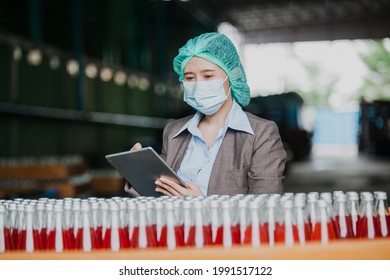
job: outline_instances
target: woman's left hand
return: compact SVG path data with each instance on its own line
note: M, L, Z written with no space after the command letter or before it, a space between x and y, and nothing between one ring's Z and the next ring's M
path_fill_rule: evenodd
M161 177L155 181L156 186L156 191L164 194L170 196L176 196L181 197L193 195L196 196L203 196L203 193L199 187L189 182L186 182L186 187L184 187L174 181L169 179L165 177Z

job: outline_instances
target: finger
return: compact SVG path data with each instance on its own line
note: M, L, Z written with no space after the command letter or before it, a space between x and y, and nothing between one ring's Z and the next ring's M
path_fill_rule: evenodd
M172 189L177 193L180 195L185 195L185 191L186 189L182 186L174 181L171 180L164 177L160 177L159 180L161 182L165 185L169 186L170 187L169 190Z
M155 189L155 191L163 194L169 196L173 196L173 194L172 194L166 190L162 188L158 187Z
M170 193L171 195L178 196L182 197L182 194L179 192L178 192L176 188L168 183L164 182L160 179L159 179L155 181L155 184L159 187Z
M142 145L139 143L134 144L136 145L132 145L134 146L130 149L133 150L137 150L142 149Z

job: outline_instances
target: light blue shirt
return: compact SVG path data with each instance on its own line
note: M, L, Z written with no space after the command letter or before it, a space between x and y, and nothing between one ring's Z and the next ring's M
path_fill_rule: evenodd
M232 107L226 119L224 127L219 130L217 135L215 141L209 149L207 144L198 128L198 125L203 115L198 112L182 127L178 133L173 136L174 138L186 129L192 134L192 137L180 167L177 173L183 180L193 183L200 187L204 195L207 195L209 181L212 169L223 139L228 128L239 131L242 131L253 135L254 133L251 127L247 116L240 106L234 101Z

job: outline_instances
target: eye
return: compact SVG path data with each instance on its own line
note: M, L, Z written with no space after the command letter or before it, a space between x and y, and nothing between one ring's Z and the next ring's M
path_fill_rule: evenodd
M195 77L193 76L187 75L189 76L185 76L184 79L184 81L188 82L196 80L195 79Z

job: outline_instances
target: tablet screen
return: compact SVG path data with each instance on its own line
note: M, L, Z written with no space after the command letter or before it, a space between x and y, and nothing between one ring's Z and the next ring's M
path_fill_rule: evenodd
M162 176L169 178L184 186L185 184L177 175L154 150L152 147L144 147L146 148L107 155L105 158L125 179L141 196L152 196L156 197L164 194L155 191L156 186L155 181Z

